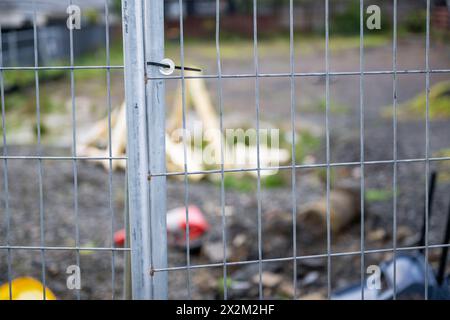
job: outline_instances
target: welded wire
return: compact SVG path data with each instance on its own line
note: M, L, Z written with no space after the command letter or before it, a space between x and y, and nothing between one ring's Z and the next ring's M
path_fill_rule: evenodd
M183 138L183 146L184 168L186 173L187 171L188 166L187 159L187 149L186 120L187 116L186 105L186 92L185 73L184 69L185 63L184 40L183 6L183 0L179 0L180 14L179 24L180 30L180 54L181 70L182 104L182 116ZM184 177L184 189L185 187L184 196L185 213L186 225L186 235L185 239L186 243L186 252L187 274L186 278L188 295L188 299L192 299L191 286L191 272L189 267L191 263L190 262L190 237L189 214L189 190L188 177L185 172Z
M327 296L329 300L331 297L331 228L330 205L330 175L331 171L330 162L330 131L329 124L330 102L330 85L329 62L329 0L325 0L325 66L326 72L325 77L326 81L325 90L326 107L325 114L326 149L326 211L327 257Z
M75 219L75 242L77 247L81 246L80 245L79 219L78 202L78 166L77 161L75 158L72 160L73 170L73 203ZM76 112L75 83L74 70L72 69L70 72L70 89L71 95L72 127L72 156L76 158L77 152L77 135ZM69 28L70 59L70 65L73 66L74 64L74 45L73 28ZM80 267L80 252L78 249L76 252L76 264L79 269ZM80 290L76 290L76 295L78 300L82 299L81 298ZM69 0L69 5L72 5L72 0Z
M111 69L107 68L106 73L107 95L106 95L108 131L108 154L109 158L108 165L108 184L109 210L111 223L110 238L110 246L114 248L115 244L114 242L115 222L113 199L113 168L112 151L113 147L112 134L112 122L111 115L112 111L111 96ZM109 7L109 0L105 0L104 4L105 20L105 36L106 58L106 65L110 65L110 40ZM111 250L111 280L112 300L115 300L115 251Z
M227 235L226 230L227 222L225 212L225 186L224 163L225 144L224 137L223 114L223 99L222 80L221 76L222 72L222 68L220 50L220 1L216 0L216 55L217 61L218 83L218 94L219 116L221 139L221 155L220 153L221 163L220 171L221 169L220 198L220 202L222 222L222 231L223 253L223 297L225 301L228 296L227 267Z
M258 258L259 262L258 266L259 280L259 299L262 300L263 298L262 271L262 234L261 193L261 182L260 159L260 94L259 71L258 44L257 9L257 0L253 0L253 57L255 73L255 100L256 122L257 166L257 205L257 232L258 238L257 242L258 250Z
M292 234L293 256L294 258L297 254L297 209L296 186L296 169L295 171L296 159L295 155L296 153L296 112L295 79L293 75L295 71L295 59L294 36L294 12L293 0L289 0L289 11L290 55L290 69L291 73L290 82L290 91L291 107L290 111L291 121L291 139L292 147L291 151L292 155L291 163L292 167L291 174L291 187L292 209L292 217L293 221L292 226ZM293 260L293 298L295 301L297 294L297 280L298 274L297 265L297 261Z
M43 175L42 160L38 160L38 169L37 167L39 194L39 204L40 238L41 246L45 247L45 229L44 212L43 189ZM38 69L34 71L35 81L35 99L36 107L37 153L38 155L42 154L41 139L41 119L40 100L39 77ZM38 43L36 9L36 2L33 0L33 16L34 62L35 67L38 67ZM45 251L41 249L41 276L42 284L43 300L46 300L46 264Z
M397 139L398 132L397 123L398 125L397 114L397 88L398 84L397 75L397 27L397 15L398 5L397 0L394 0L393 21L393 91L393 183L392 187L393 191L393 257L393 281L394 285L393 292L393 299L396 300L397 296L397 272L396 268L397 250L397 208L398 186L397 178L398 172L398 137Z
M186 270L186 282L188 298L192 298L191 277L192 269L223 267L223 298L228 299L227 267L254 264L258 264L258 291L260 300L264 298L262 275L263 263L288 261L293 263L293 299L297 297L298 260L327 258L327 296L331 297L332 268L331 263L333 257L359 256L361 260L360 268L361 298L364 299L365 254L392 252L394 257L394 300L397 296L396 279L396 258L398 251L425 249L425 267L428 271L429 248L448 248L449 244L429 245L429 184L430 162L449 161L450 157L430 157L429 109L430 79L433 74L450 74L450 69L430 69L430 0L427 0L425 69L397 70L398 29L397 0L394 0L393 25L393 61L392 70L365 71L364 32L364 1L360 0L360 22L359 71L330 71L329 35L330 23L329 0L325 0L325 72L295 72L294 17L294 0L289 0L289 49L290 71L282 73L260 73L258 49L258 0L253 0L253 60L254 72L238 74L223 74L220 48L221 2L216 0L215 37L217 74L186 75L183 16L183 0L179 0L180 14L180 57L181 71L179 75L149 77L148 80L181 80L184 170L179 172L149 172L149 177L184 176L184 198L186 222L186 265L155 269L154 272ZM8 277L10 296L12 298L12 251L17 250L39 251L41 255L43 294L45 300L46 272L46 251L73 250L76 255L76 264L80 267L80 251L105 251L111 253L111 265L112 299L115 299L115 258L117 252L129 252L131 248L117 248L114 244L115 224L113 198L113 160L127 160L126 156L121 157L113 156L111 105L111 70L124 70L123 65L111 65L110 42L109 1L104 0L106 65L75 65L73 29L69 29L70 57L68 66L39 66L37 27L35 7L33 20L34 66L3 66L2 45L2 30L0 25L0 92L1 96L3 152L0 158L3 162L4 205L6 218L6 243L0 250L7 250ZM221 164L219 169L188 171L186 124L186 81L191 79L216 79L221 137ZM223 79L247 79L255 80L255 101L257 140L257 167L224 169ZM218 263L192 265L190 256L189 197L189 175L220 174L220 199L223 249L223 261ZM225 212L225 174L241 172L257 172L257 259L244 261L227 261L227 222ZM292 159L289 165L261 167L260 159L260 78L288 78L290 82L290 112L292 132ZM108 156L77 156L77 113L74 72L78 70L105 70L107 87L106 101L108 116ZM41 145L41 120L39 72L45 70L66 70L70 72L70 86L72 121L72 156L43 156ZM107 160L109 164L108 179L110 226L110 247L80 247L80 222L78 208L78 161ZM267 170L291 170L292 232L292 256L269 259L263 259L261 172ZM37 148L36 155L10 155L7 149L4 71L34 71L36 96ZM326 98L325 121L326 159L325 163L305 164L297 163L295 158L296 134L296 78L325 77L325 94ZM72 161L73 179L73 204L75 219L75 246L45 246L45 222L43 172L42 163L49 160ZM38 246L12 246L10 237L11 218L9 205L8 164L9 160L36 160L38 169L40 242ZM297 216L296 171L326 168L326 201L327 243L326 252L314 255L297 255ZM331 162L330 144L330 77L359 76L360 160L351 162ZM332 252L330 205L331 179L332 168L349 166L360 167L360 202L361 207L360 250L347 252ZM365 76L393 75L393 158L384 160L366 161L364 154L365 143L364 120L364 82ZM365 214L364 210L365 166L388 164L393 166L393 239L392 248L369 250L365 249ZM425 158L398 159L397 97L398 75L424 74L426 83ZM425 246L397 247L398 167L399 163L425 163ZM428 299L428 278L425 276L425 298ZM79 289L76 298L81 298Z
M425 207L425 275L428 275L429 263L428 265L429 257L429 201L430 203L429 194L429 184L430 166L429 155L430 151L429 130L429 121L430 117L429 113L430 101L429 97L430 91L430 83L429 62L430 40L430 0L427 0L426 9L426 44L425 49L426 89L426 93L425 136ZM429 280L428 276L425 276L425 300L428 300L428 290Z
M9 202L9 192L8 169L8 153L6 131L6 110L5 101L4 78L3 72L4 71L0 70L0 90L1 104L2 122L3 162L3 179L4 197L4 201L6 220L6 245L9 246L11 242L10 230L11 226L11 218ZM9 299L12 299L12 255L11 249L7 249L7 273L8 283ZM0 26L0 66L4 65L3 64L2 32L1 23Z
M361 161L360 170L360 214L361 218L360 233L361 258L360 265L361 296L362 301L364 298L364 293L365 287L364 283L365 275L365 257L364 253L365 249L365 207L364 203L365 197L365 163L364 165L365 157L365 123L364 118L365 114L364 103L364 75L363 73L365 65L364 38L364 0L360 0L360 69L361 73L360 78L360 146L360 163Z
M335 257L342 257L361 256L361 254L365 254L390 253L394 251L394 248L384 248L382 249L371 249L363 251L357 250L358 251L338 252L333 252L329 254L327 252L319 254L308 255L304 255L293 257L272 258L262 259L261 261L264 263L283 262L295 260L299 261L311 259L327 258L328 256ZM254 260L247 260L227 262L227 266L237 266L255 264L259 264L260 260L258 259ZM224 263L212 263L208 264L194 264L189 267L191 269L197 269L218 267L222 267ZM188 266L174 266L176 267L159 268L152 270L155 272L177 271L186 270ZM410 247L397 247L396 250L403 252L416 251L425 248L425 246L412 246ZM434 245L428 245L428 249L436 249L450 247L450 244L438 244Z

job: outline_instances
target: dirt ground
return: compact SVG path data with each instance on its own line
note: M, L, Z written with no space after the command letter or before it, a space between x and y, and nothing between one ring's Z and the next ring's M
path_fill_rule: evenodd
M112 189L110 193L108 172L90 161L77 161L77 199L79 227L77 232L74 206L73 161L47 160L43 162L45 246L72 246L78 243L85 247L111 247L112 233L123 226L124 186L124 172L115 172L112 176ZM37 246L41 245L39 207L38 162L34 160L9 160L8 165L9 201L11 222L9 244L19 246ZM360 133L359 76L332 77L330 99L336 110L330 113L331 162L352 162L360 160ZM366 250L392 248L393 203L392 194L393 164L371 164L365 166L366 207L365 212ZM392 75L372 75L364 77L365 160L392 160L393 140L392 119L381 116L381 109L392 104ZM287 185L275 188L263 188L261 192L262 234L263 259L288 258L293 256L292 205L290 171L286 170ZM226 189L226 235L229 261L244 261L258 259L257 193ZM412 246L417 240L424 212L425 166L420 161L398 164L398 246ZM106 299L123 297L124 253L80 251L80 263L82 275L81 299ZM189 203L197 205L205 214L211 228L206 236L202 251L191 255L191 266L222 261L222 220L220 206L220 189L217 184L204 181L188 184ZM317 133L322 143L312 156L317 164L325 162L324 125L324 110L319 107L325 93L325 80L318 77L296 78L296 129L306 128ZM254 79L223 79L225 125L231 127L254 124L255 114ZM261 120L290 130L290 105L289 78L275 79L261 79ZM77 293L66 288L66 267L77 262L77 251L49 250L45 252L45 272L47 284L60 299L75 299ZM322 256L297 261L297 296L301 297L313 293L327 294L327 259ZM425 157L425 119L401 120L398 125L398 159L415 159ZM448 163L431 162L430 168L442 172L437 187L430 225L430 244L439 244L442 240L450 184ZM227 269L228 298L258 298L258 264L231 265ZM192 298L223 298L223 267L195 268L189 272ZM325 194L322 169L296 170L296 205L299 210L309 202ZM287 260L262 263L263 271L280 276L276 285L264 285L264 298L288 298L292 295L293 261ZM331 261L331 277L332 291L360 281L360 255L333 257ZM42 251L13 250L10 257L12 277L30 275L40 279L42 275ZM297 256L323 255L327 252L325 229L315 234L307 225L297 225ZM424 40L417 38L402 41L399 47L399 69L420 69L424 67ZM331 234L332 253L360 251L360 222L356 221L339 234ZM446 118L430 122L430 154L449 148L450 127ZM425 74L399 75L398 100L403 103L425 89ZM359 49L355 47L333 53L331 57L332 71L359 71ZM365 56L367 70L391 70L391 47L386 45L368 49ZM188 297L188 272L182 269L169 272L169 296L174 299ZM287 72L289 68L286 51L274 51L261 56L262 72ZM185 190L183 181L168 179L168 209L184 206ZM323 51L319 50L300 56L298 63L304 71L322 71L324 63ZM450 63L449 47L433 42L431 53L432 68L448 68ZM182 267L186 265L185 249L169 247L169 267ZM226 73L243 73L253 62L245 57L226 63ZM0 283L7 281L8 250L0 249ZM27 146L9 146L8 155L35 155L35 148ZM365 265L377 264L390 257L390 253L372 253L365 256ZM7 244L5 208L0 209L0 244ZM49 155L69 155L71 150L66 147L45 147L44 152ZM358 170L341 168L332 171L336 183L340 177L358 174ZM207 80L207 87L216 102L217 80ZM176 85L175 81L167 81L169 106ZM431 84L449 79L448 74L431 75ZM430 262L435 263L440 250L430 249ZM205 57L204 63L214 72L214 59ZM120 89L120 74L114 79ZM5 193L2 182L0 189L4 201ZM6 163L2 161L0 165L2 172Z

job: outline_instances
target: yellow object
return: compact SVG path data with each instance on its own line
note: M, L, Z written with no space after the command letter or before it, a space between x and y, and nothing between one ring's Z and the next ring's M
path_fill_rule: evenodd
M11 287L12 293L11 300L43 300L43 285L41 282L30 277L21 277L15 279L11 281ZM0 300L10 300L10 295L9 284L8 282L0 286ZM45 290L45 300L56 300L56 298L52 291L46 287Z

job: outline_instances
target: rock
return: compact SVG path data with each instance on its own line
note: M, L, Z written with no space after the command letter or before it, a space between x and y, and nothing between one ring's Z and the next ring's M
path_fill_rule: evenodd
M301 268L305 268L314 269L323 268L326 266L327 262L327 260L323 258L312 258L310 259L305 259L301 260L300 265L301 263Z
M223 243L221 242L205 242L203 245L202 249L202 253L206 256L211 263L216 263L225 261L224 260L223 252L224 253L223 247ZM228 246L226 249L226 259L228 260L231 255L230 249Z
M387 235L386 231L384 229L380 228L373 231L369 232L367 239L372 242L376 242L381 241L386 239Z
M312 284L318 280L320 275L319 276L319 272L314 271L306 274L304 278L302 279L301 283L303 286L307 286Z
M295 292L293 284L291 282L283 281L280 285L278 289L278 293L282 295L290 298L294 297Z
M209 270L205 269L200 269L194 274L193 279L193 284L198 288L200 292L209 292L217 289L218 284L217 283L217 279L211 274Z
M242 233L238 233L233 239L231 242L231 247L232 251L230 253L228 261L240 261L247 260L249 256L250 252L250 242L247 235ZM230 266L230 269L236 269L232 266Z
M234 237L232 242L233 246L238 247L242 246L246 242L247 238L245 234L239 234Z
M325 296L320 293L312 293L304 295L299 298L301 300L325 300Z
M397 240L400 241L404 241L406 240L413 235L413 234L412 230L409 227L405 226L398 226L397 229Z
M281 275L266 271L262 272L261 276L262 280L261 279L263 286L270 288L273 288L277 286L283 281L283 277ZM255 283L259 283L260 279L259 274L257 274L253 276L252 281Z

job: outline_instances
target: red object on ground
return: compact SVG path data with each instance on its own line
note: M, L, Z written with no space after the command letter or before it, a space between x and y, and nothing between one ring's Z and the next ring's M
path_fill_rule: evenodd
M114 242L116 246L123 246L125 242L126 234L124 229L122 229L117 231L116 231L114 235Z
M187 226L186 219L186 207L180 207L169 211L167 214L167 229L169 234L169 238L173 238L176 244L181 245L186 242L186 232ZM197 206L192 205L188 207L189 233L189 240L192 241L198 240L208 231L210 227L203 214Z
M184 245L186 241L186 210L184 206L170 210L167 214L167 229L169 237L176 245ZM208 231L210 227L203 214L197 206L193 205L188 207L189 231L189 240L193 241L192 246L197 246L196 240L198 240ZM126 236L125 230L122 229L115 232L114 237L114 242L116 246L123 246L125 242Z

